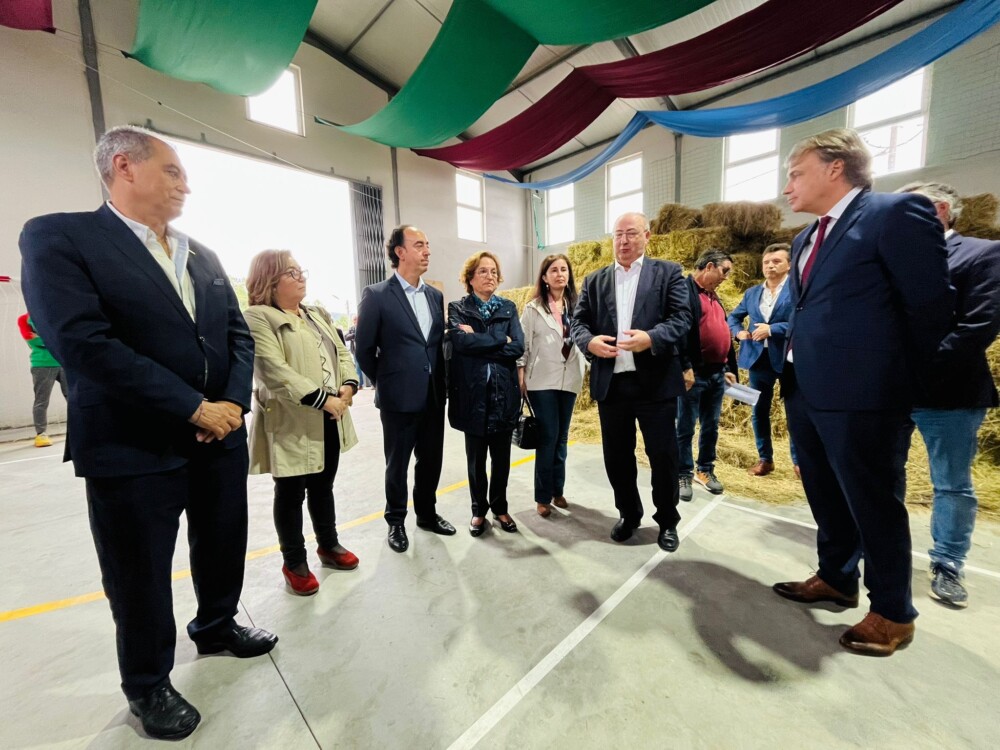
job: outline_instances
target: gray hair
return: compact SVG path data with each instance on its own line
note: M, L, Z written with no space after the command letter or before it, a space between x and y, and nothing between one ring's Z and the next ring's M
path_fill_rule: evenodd
M615 221L615 224L623 218L627 216L634 216L640 218L643 225L644 231L649 231L650 227L650 223L647 217L644 213L636 211L629 211L618 216Z
M705 269L710 262L718 267L723 263L727 261L732 262L733 258L730 254L724 251L716 249L709 249L702 253L695 262L695 269L700 271Z
M950 185L938 182L912 182L894 191L898 193L915 193L925 196L934 203L945 203L948 207L948 222L949 228L955 224L962 211L962 200L957 190Z
M113 157L118 154L124 154L133 162L141 162L151 157L153 150L153 140L160 140L153 132L137 126L126 125L112 128L102 135L95 149L94 156L95 165L104 184L110 187L114 177Z

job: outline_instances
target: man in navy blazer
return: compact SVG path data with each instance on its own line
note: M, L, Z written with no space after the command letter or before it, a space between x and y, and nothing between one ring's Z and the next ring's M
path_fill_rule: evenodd
M436 492L442 467L446 389L443 347L445 325L443 295L436 289L424 283L421 277L429 268L430 246L425 234L415 226L403 225L394 229L386 243L388 256L395 273L384 281L365 288L360 302L355 340L357 361L375 384L375 405L380 409L386 462L385 485L388 544L396 552L405 552L409 543L404 524L408 503L407 475L410 458L415 455L413 499L418 527L443 535L455 535L455 528L436 513Z
M798 142L787 159L788 179L784 192L793 211L812 213L822 218L798 234L793 243L791 279L794 310L789 326L785 369L790 430L796 444L804 489L817 524L818 572L807 580L774 584L776 594L804 603L829 602L848 607L857 607L859 566L862 556L871 609L862 622L843 633L839 642L850 651L885 656L913 638L916 615L911 596L911 542L905 501L905 466L912 426L908 418L922 377L949 325L954 307L954 293L949 283L943 232L930 202L922 196L871 193L871 158L860 136L851 129L834 129Z
M94 213L56 214L34 218L25 225L20 241L25 297L39 331L64 367L69 385L67 457L85 480L90 519L106 594L115 620L122 687L132 711L152 738L179 739L195 730L201 716L170 684L176 634L171 589L171 568L181 512L187 515L191 571L198 603L197 613L187 628L200 653L230 652L240 658L270 652L278 638L266 631L237 625L234 620L242 587L247 539L247 445L243 416L250 408L254 346L227 276L214 253L168 226L181 213L188 190L186 175L174 149L145 130L120 126L103 135L96 150L97 166L111 199Z
M748 371L750 387L760 391L760 396L752 411L752 422L759 459L747 472L755 476L764 476L774 471L774 462L770 415L775 383L780 379L784 363L785 336L792 309L788 279L791 246L786 243L775 243L764 248L761 260L765 281L746 290L739 304L729 315L727 321L733 335L739 342L738 367ZM795 472L799 473L794 444L791 443L791 456ZM745 319L749 319L749 325L744 329Z
M616 262L587 276L571 320L574 341L591 363L590 382L591 397L598 403L605 467L620 518L611 533L611 539L623 543L639 525L644 511L637 487L636 422L642 433L651 468L652 496L655 509L654 519L660 528L657 544L668 553L678 548L678 454L675 427L677 397L686 391L676 350L691 324L687 291L679 264L644 257L650 233L645 215L629 212L615 221L613 239Z
M939 182L911 183L898 191L922 194L932 201L945 232L951 281L957 292L956 314L949 331L941 343L934 358L926 390L919 397L911 417L925 440L934 495L931 528L934 546L930 549L931 597L957 609L968 606L968 593L963 584L963 569L971 544L978 504L970 468L978 448L977 434L988 409L998 407L998 395L985 354L1000 331L1000 242L964 237L952 228L961 210L961 200L955 188Z

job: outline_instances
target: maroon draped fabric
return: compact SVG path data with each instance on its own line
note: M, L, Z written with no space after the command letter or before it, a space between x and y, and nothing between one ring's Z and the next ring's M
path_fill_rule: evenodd
M40 30L54 32L51 0L0 0L0 25L23 30Z
M617 98L641 98L686 93L707 89L771 68L808 52L848 32L898 4L902 0L770 0L759 7L697 37L656 52L616 62L577 68L540 100L508 122L458 145L414 150L417 154L448 162L457 167L481 171L510 170L538 160L568 142L594 121Z

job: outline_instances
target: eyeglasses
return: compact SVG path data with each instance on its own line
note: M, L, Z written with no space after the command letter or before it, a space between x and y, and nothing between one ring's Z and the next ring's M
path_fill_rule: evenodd
M500 275L496 269L480 268L475 271L477 276L487 277L497 277Z
M728 277L733 270L733 266L725 267L725 268L720 266L719 269L721 271L723 278Z
M613 233L613 239L617 242L624 239L630 242L634 242L644 233L633 230L623 232L621 231L617 231Z
M281 273L281 275L286 275L296 281L303 281L307 279L309 274L307 270L294 268L290 268Z

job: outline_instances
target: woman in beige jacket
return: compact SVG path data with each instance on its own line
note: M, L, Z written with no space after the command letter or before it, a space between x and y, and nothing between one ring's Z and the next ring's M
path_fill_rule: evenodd
M255 342L254 374L256 383L250 439L251 474L271 473L275 484L273 514L284 562L282 572L290 590L297 595L314 595L320 586L309 568L303 535L302 503L308 495L308 509L318 544L317 553L323 565L346 570L358 567L358 558L339 544L336 527L333 485L341 453L358 443L349 409L358 386L358 377L350 351L343 342L328 313L321 307L304 305L307 275L287 251L265 250L254 257L246 283L251 306L244 313Z
M520 391L527 396L540 427L539 443L536 450L534 491L538 515L549 517L552 503L561 508L567 508L564 490L569 425L576 399L581 389L585 363L582 355L570 338L570 319L577 295L571 267L567 256L561 254L548 256L542 261L536 285L536 296L526 306L521 318L526 350L518 362Z

